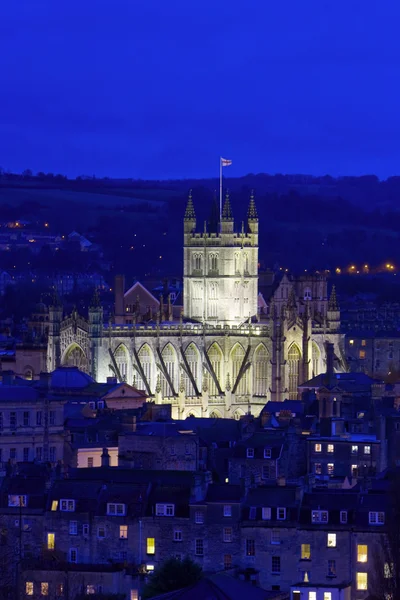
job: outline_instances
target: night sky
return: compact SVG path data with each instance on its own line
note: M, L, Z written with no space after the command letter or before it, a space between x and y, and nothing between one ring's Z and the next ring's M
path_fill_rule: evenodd
M0 167L19 172L26 168L75 176L81 174L117 177L163 178L217 176L219 155L233 159L230 176L256 172L303 173L341 175L374 173L383 178L400 172L400 2L396 0L332 0L66 0L2 0L0 11Z

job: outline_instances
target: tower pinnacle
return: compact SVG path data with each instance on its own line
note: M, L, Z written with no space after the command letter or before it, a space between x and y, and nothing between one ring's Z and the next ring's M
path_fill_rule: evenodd
M252 190L250 198L250 201L248 210L248 214L247 216L248 220L258 220L258 215L254 197L254 190Z
M193 202L192 197L192 190L190 190L189 193L188 197L188 201L186 207L184 218L186 220L195 220L196 218Z
M229 192L227 191L226 193L224 206L223 207L222 216L222 220L231 221L233 221L233 215L231 206L230 201Z

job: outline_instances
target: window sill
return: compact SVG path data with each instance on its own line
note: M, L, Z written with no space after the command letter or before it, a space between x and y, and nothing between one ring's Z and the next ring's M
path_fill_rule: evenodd
M309 563L311 562L311 558L301 558L299 559L301 562L305 562Z

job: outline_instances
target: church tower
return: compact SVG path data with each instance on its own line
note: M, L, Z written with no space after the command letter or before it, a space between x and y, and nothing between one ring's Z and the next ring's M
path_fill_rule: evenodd
M205 223L203 233L196 232L196 219L192 197L190 192L184 219L184 313L185 317L215 325L238 325L257 314L258 278L258 217L253 193L251 196L246 227L242 222L241 231L235 233L235 224L229 194L226 195L219 226L216 231Z

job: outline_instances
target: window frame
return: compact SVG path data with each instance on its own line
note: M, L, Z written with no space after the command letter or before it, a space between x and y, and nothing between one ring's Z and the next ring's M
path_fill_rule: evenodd
M254 457L254 448L252 447L248 447L246 453L246 458L250 458L253 459Z
M107 515L110 516L126 516L126 504L122 503L112 502L108 503L107 504ZM122 507L122 508L123 513L118 511L118 507ZM110 508L114 506L114 509Z
M283 521L286 520L287 512L287 511L286 507L277 507L277 520ZM280 511L283 511L283 517L279 516Z
M271 507L262 507L262 520L271 520L272 514Z
M75 512L76 504L76 503L75 499L65 499L65 498L59 500L59 510L62 512Z

